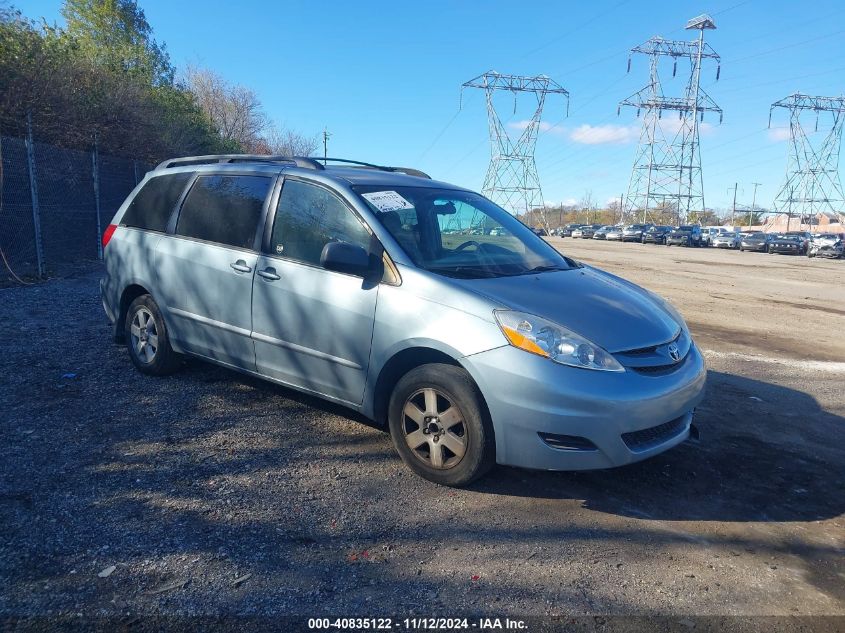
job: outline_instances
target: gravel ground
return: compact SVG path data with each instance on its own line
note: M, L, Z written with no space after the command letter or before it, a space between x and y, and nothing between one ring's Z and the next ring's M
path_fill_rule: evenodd
M56 616L333 615L347 616L672 614L677 615L845 615L845 446L843 442L845 365L845 264L798 258L552 239L571 255L603 266L666 295L686 314L711 369L707 397L696 418L704 437L701 445L686 444L648 461L621 469L582 473L542 473L501 467L467 491L437 487L409 473L394 453L387 435L349 412L268 383L192 360L175 376L154 379L134 372L124 348L113 345L97 293L97 268L32 287L0 289L0 383L2 461L0 465L0 617Z

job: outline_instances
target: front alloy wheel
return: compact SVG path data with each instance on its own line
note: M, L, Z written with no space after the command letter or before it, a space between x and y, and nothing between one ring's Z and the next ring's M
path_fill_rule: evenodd
M407 400L403 409L403 422L404 438L413 455L426 465L436 469L448 469L458 465L466 451L466 431L462 412L446 395L433 388L426 388L416 392Z
M388 406L388 424L393 444L405 464L417 474L435 483L450 486L466 485L482 476L495 465L495 441L493 427L483 403L483 397L471 377L463 368L448 364L434 363L420 366L409 371L395 384Z

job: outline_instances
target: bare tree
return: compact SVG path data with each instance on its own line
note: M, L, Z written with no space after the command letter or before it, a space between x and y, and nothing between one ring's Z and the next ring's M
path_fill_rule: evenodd
M587 219L588 222L594 222L593 214L593 210L594 202L592 190L586 190L579 203L582 211Z
M266 145L267 153L289 156L308 156L315 152L319 145L317 136L306 136L288 129L284 129L272 123L266 129L263 140Z
M247 153L259 149L262 133L267 126L268 121L257 95L253 90L244 86L231 84L218 74L208 69L191 66L185 71L185 81L189 89L194 95L199 106L212 122L223 140L237 142Z

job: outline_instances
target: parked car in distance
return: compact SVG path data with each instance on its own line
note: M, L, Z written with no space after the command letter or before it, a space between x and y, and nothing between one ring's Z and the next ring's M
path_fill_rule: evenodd
M571 223L562 228L561 237L572 237L572 232L578 229L583 225L576 223Z
M761 232L751 232L753 233L743 234L740 241L740 251L746 251L767 252L769 244L771 241L773 236L767 233Z
M624 227L620 226L615 226L606 232L605 239L607 241L622 241Z
M540 227L536 227L531 230L536 234L536 235L541 237L546 236L548 235L546 230L544 228Z
M717 234L711 238L712 240L711 245L716 248L723 248L734 249L739 248L740 242L740 237L738 233L725 231Z
M802 254L806 253L813 236L809 231L787 231L781 235L788 237L797 237L801 245Z
M771 254L782 254L803 255L804 251L800 237L796 235L776 235L770 240L767 251Z
M702 399L707 375L703 359L679 313L664 299L623 279L564 256L506 211L477 193L429 178L417 170L381 167L349 161L246 155L220 155L167 160L146 174L103 233L104 269L100 294L116 340L125 342L132 364L142 373L159 376L179 370L182 355L192 356L316 396L358 412L389 431L397 452L412 471L441 485L461 486L479 478L496 463L545 470L578 470L618 466L651 457L685 441L692 432L693 411ZM481 241L449 230L481 226L497 227ZM158 383L148 383L163 398L170 389Z
M674 229L671 226L659 225L650 227L647 231L643 232L641 240L644 245L648 243L666 245L666 240L669 234Z
M571 230L571 236L573 239L582 238L583 236L583 232L586 227L583 225L580 226Z
M845 234L841 233L826 233L814 235L806 253L808 257L815 257L836 258L840 259L845 258Z
M681 225L670 232L667 236L665 242L667 246L678 245L693 247L701 246L701 227L698 225Z
M622 238L623 243L631 241L641 242L643 233L653 226L652 224L634 224L627 226L623 229Z
M578 236L574 231L572 236L573 238L578 237L585 239L592 239L596 231L601 228L602 225L596 224L589 225L583 225L578 231Z
M712 238L719 234L723 229L720 227L709 226L707 227L702 227L701 232L701 246L711 246L712 242Z
M609 225L605 225L596 230L593 236L593 239L600 240L605 240L607 233L615 228L615 227Z

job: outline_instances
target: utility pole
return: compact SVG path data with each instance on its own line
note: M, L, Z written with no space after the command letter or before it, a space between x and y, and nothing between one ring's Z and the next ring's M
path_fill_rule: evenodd
M751 212L750 210L749 229L754 222L754 216L756 205L756 196L757 188L762 184L757 182L753 182L754 188L752 199Z
M624 206L624 193L620 194L619 205L619 221L620 225L623 222Z
M328 139L333 135L327 131L327 127L324 127L323 136L324 159L324 165L327 161L327 147Z

